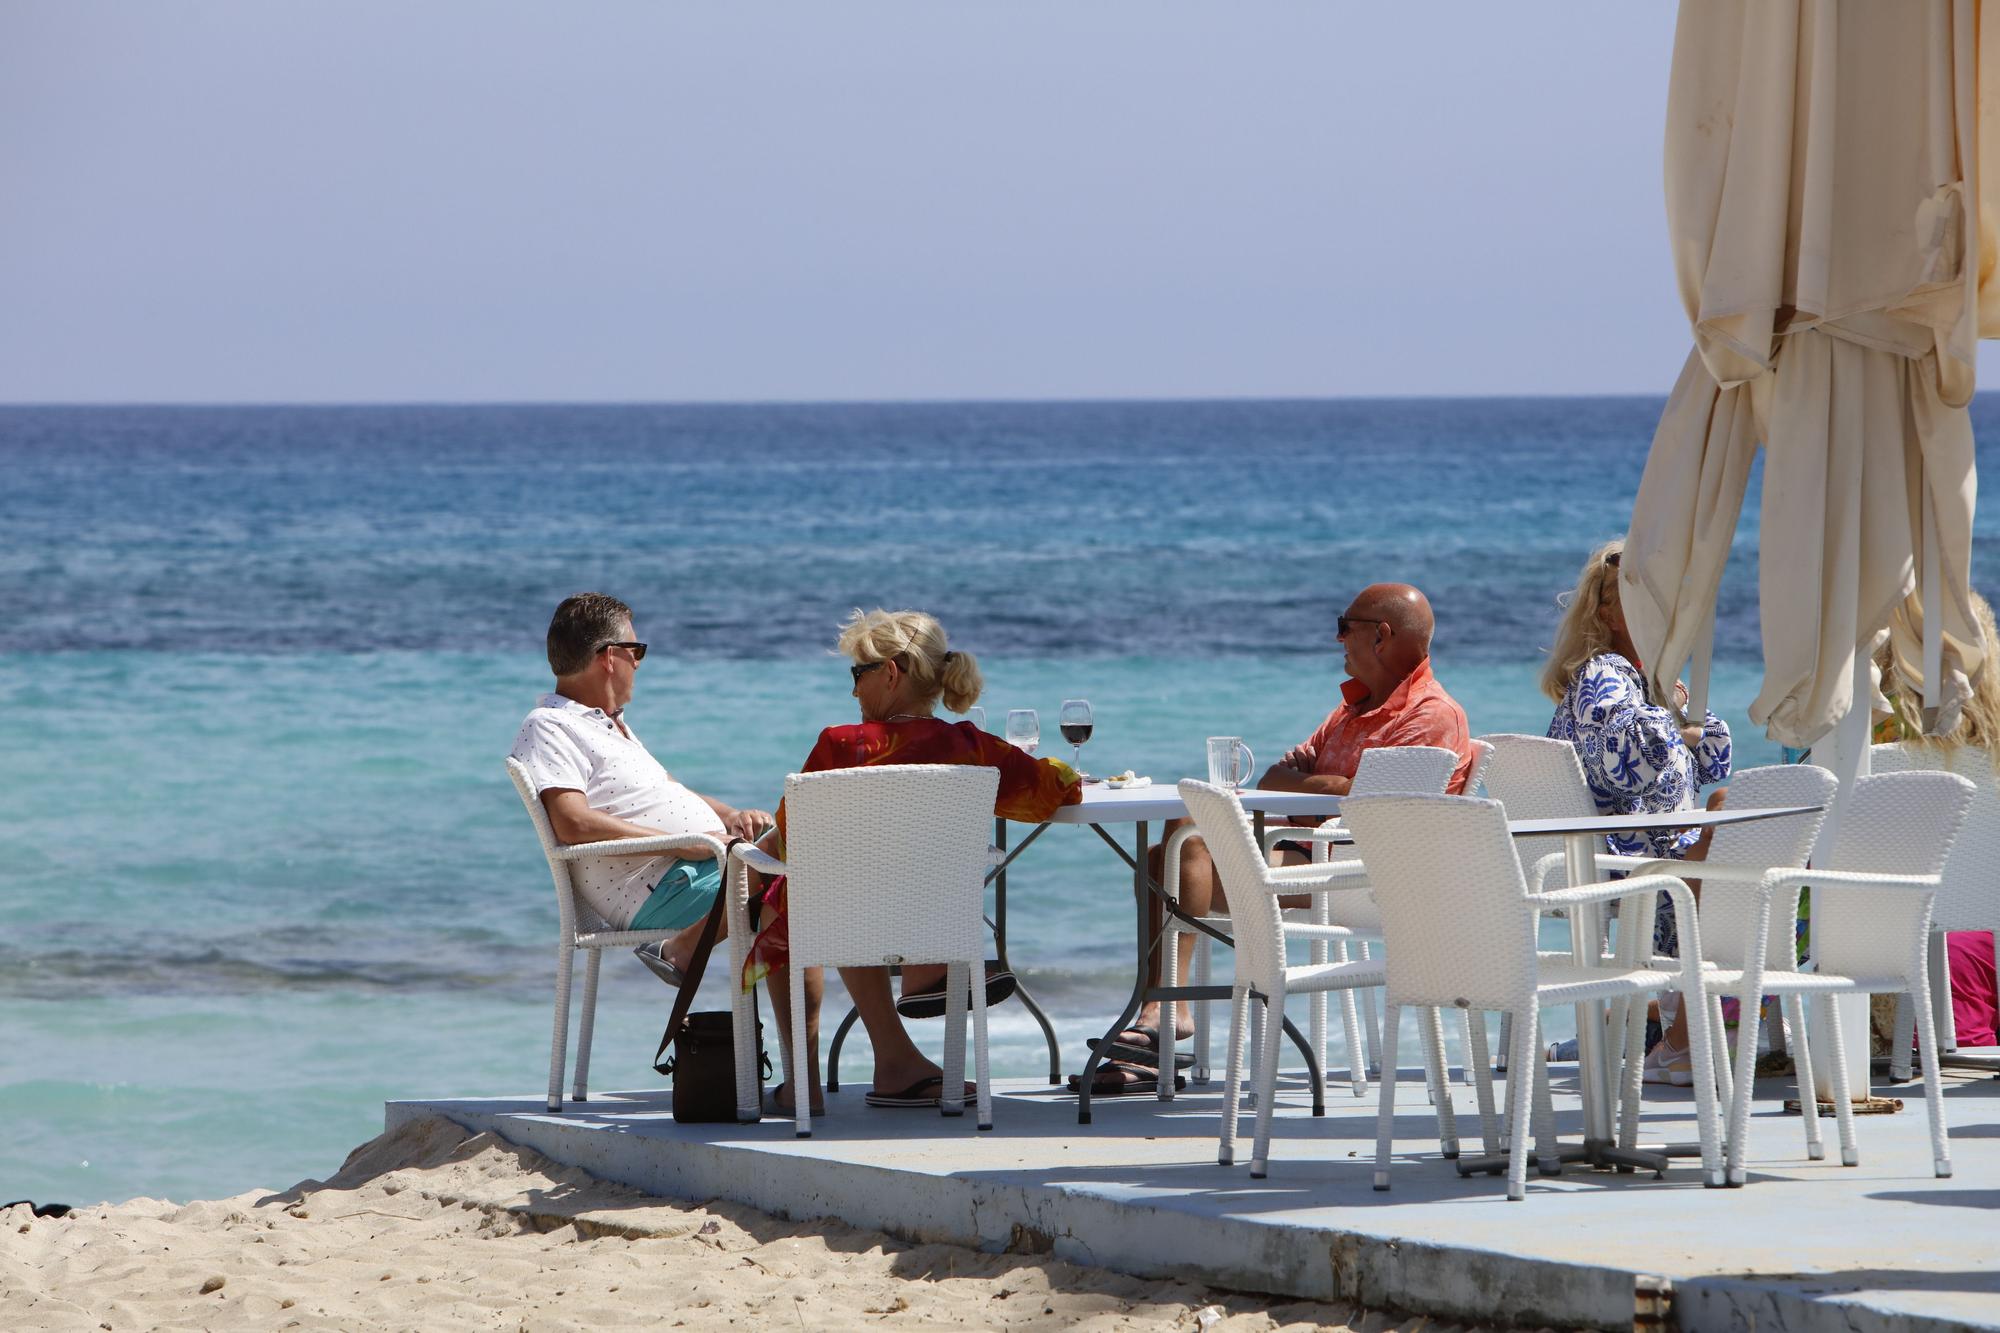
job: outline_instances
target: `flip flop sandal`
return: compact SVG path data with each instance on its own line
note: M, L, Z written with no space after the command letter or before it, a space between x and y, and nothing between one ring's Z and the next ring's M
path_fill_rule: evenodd
M679 967L661 954L658 943L635 947L633 951L636 957L657 977L667 985L678 988L684 984L685 975Z
M1141 1045L1115 1040L1105 1043L1096 1038L1087 1039L1087 1046L1094 1051L1102 1047L1107 1060L1143 1068L1158 1069L1157 1052L1158 1033L1155 1028L1140 1025L1124 1029L1129 1033L1134 1032L1147 1034L1147 1044ZM1193 1051L1177 1051L1174 1058L1176 1070L1191 1069L1197 1061Z
M894 1093L868 1092L864 1097L865 1105L886 1109L934 1109L940 1107L943 1082L942 1076L928 1076L917 1081L901 1091ZM964 1098L969 1106L977 1094L969 1084Z
M1158 1071L1151 1067L1115 1062L1100 1066L1091 1089L1093 1098L1135 1095L1157 1094L1159 1088ZM1074 1074L1069 1076L1068 1085L1071 1092L1080 1092L1082 1087L1082 1075ZM1112 1071L1121 1071L1135 1076L1108 1083L1105 1076ZM1177 1092L1185 1090L1187 1080L1177 1073L1174 1077L1174 1087Z
M942 978L936 984L919 991L906 994L897 1000L896 1008L900 1016L910 1019L930 1019L944 1017L947 1005ZM1015 994L1017 982L1013 972L1005 970L988 970L986 981L986 998L989 1009Z

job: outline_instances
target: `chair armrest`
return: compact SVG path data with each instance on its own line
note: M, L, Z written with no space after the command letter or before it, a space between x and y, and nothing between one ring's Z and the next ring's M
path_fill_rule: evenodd
M1351 836L1336 817L1318 826L1297 826L1285 824L1267 825L1264 832L1264 849L1267 853L1275 848L1277 843L1287 841L1306 843L1346 843L1351 841Z
M789 873L785 862L768 854L749 842L738 842L731 852L731 856L745 866L768 876L780 876Z
M1598 883L1559 890L1529 894L1528 901L1535 906L1545 908L1607 901L1649 891L1666 891L1670 893L1677 889L1692 898L1683 880L1671 875L1659 874Z
M574 860L592 856L653 856L680 849L707 847L718 860L726 855L726 845L721 839L705 834L663 835L642 838L605 840L578 844L558 844L555 850L556 858L564 860Z
M1266 872L1265 887L1273 894L1326 891L1367 887L1367 875L1364 863L1360 859L1272 868Z
M1769 873L1769 882L1773 887L1810 886L1871 888L1905 891L1934 892L1940 887L1941 877L1937 875L1912 875L1789 868Z
M1550 871L1559 866L1566 866L1567 858L1566 853L1558 851L1549 853L1537 859L1533 866L1528 869L1528 878L1531 894L1541 894Z

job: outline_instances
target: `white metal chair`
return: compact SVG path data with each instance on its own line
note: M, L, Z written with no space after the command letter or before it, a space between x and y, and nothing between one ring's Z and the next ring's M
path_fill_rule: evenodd
M1235 945L1235 962L1218 1161L1232 1164L1242 1077L1246 1018L1252 998L1264 1005L1260 1050L1255 1065L1256 1121L1250 1175L1261 1179L1266 1173L1285 1000L1293 993L1316 994L1382 984L1384 974L1381 962L1315 963L1300 967L1287 966L1278 894L1338 890L1342 896L1366 893L1365 885L1344 887L1340 881L1354 879L1337 866L1270 867L1257 847L1249 818L1233 791L1188 778L1179 783L1178 790L1210 852L1232 908ZM1448 1150L1455 1150L1448 1097L1440 1099L1440 1119Z
M1441 746L1376 747L1363 752L1350 788L1354 793L1400 791L1444 792L1457 763L1457 754ZM1370 955L1368 939L1379 935L1379 922L1365 894L1340 897L1339 920L1331 913L1331 899L1321 895L1312 907L1285 919L1288 937L1308 939L1313 965L1348 961L1347 944L1359 942L1364 960ZM1345 988L1341 998L1344 1032L1350 1058L1350 1083L1356 1098L1366 1094L1368 1064L1377 1049L1371 991L1361 990L1370 1007L1364 1024L1357 1006L1355 992ZM1315 861L1326 863L1328 839L1340 827L1337 816L1312 829L1279 824L1265 828L1265 856L1281 841L1298 841L1313 846ZM1197 1080L1206 1077L1211 1048L1209 1003L1192 1000ZM1313 993L1308 1040L1323 1072L1328 1068L1326 993ZM1185 828L1170 836L1164 854L1163 891L1178 902L1179 848L1193 832ZM1206 984L1211 974L1213 941L1204 934L1198 940L1191 970L1196 984ZM1177 936L1188 931L1169 914L1161 943L1165 968L1177 966ZM1346 863L1342 887L1366 887L1365 873L1351 860ZM1215 913L1206 920L1220 926L1230 918ZM1162 984L1174 984L1170 974Z
M1392 795L1349 799L1342 812L1374 887L1384 920L1387 1001L1375 1188L1389 1189L1399 1017L1401 1008L1449 1006L1478 1011L1499 1010L1512 1016L1509 1097L1514 1125L1527 1124L1532 1089L1542 1064L1537 1047L1540 1007L1677 990L1689 996L1696 1066L1696 1099L1705 1183L1723 1183L1707 1009L1701 1005L1698 927L1693 896L1681 880L1664 874L1530 894L1507 824L1507 813L1499 801L1447 796ZM1668 892L1688 951L1678 974L1600 963L1580 965L1541 954L1536 945L1539 912L1650 891ZM1509 1200L1524 1198L1528 1134L1516 1132L1511 1138L1507 1175Z
M962 1115L968 991L971 997L977 1127L992 1128L985 987L970 985L974 975L984 977L986 931L982 904L999 770L977 765L887 765L789 775L785 782L786 858L781 862L744 843L735 848L734 896L747 896L747 866L767 875L786 875L792 1036L786 1076L793 1091L797 1137L810 1137L804 969L811 967L886 966L939 963L947 965L941 1113ZM752 1050L740 1040L737 1047L739 1082L751 1077Z
M1645 857L1598 854L1599 872L1672 873L1693 881L1707 879L1712 865L1717 875L1753 880L1772 869L1804 867L1826 817L1824 808L1812 813L1716 827L1706 861L1660 861ZM1728 805L1738 809L1828 805L1838 791L1838 781L1830 771L1810 764L1762 766L1733 773L1728 784ZM1702 931L1703 964L1735 968L1745 967L1754 906L1743 894L1724 891L1700 897L1698 913ZM1643 1006L1630 1006L1623 1029L1622 1063L1621 1104L1621 1145L1630 1150L1636 1143L1645 1013ZM1712 992L1711 1033L1719 1094L1723 1105L1731 1105L1730 1057L1720 995ZM1641 910L1620 928L1620 958L1642 961L1651 956L1651 912ZM1754 1022L1746 1029L1739 1025L1739 1044L1747 1030L1749 1043L1738 1050L1744 1067L1754 1072L1757 1030ZM1796 958L1787 932L1783 956L1789 961ZM1673 967L1675 960L1659 958L1655 965Z
M1948 957L1943 936L1950 931L1994 931L1996 965L2000 965L2000 784L1989 752L1978 747L1959 747L1947 757L1922 745L1902 743L1872 747L1871 770L1876 773L1945 769L1974 782L1977 793L1944 868L1936 902L1929 950L1932 1002L1940 1052L1952 1051L1958 1044L1952 1004ZM1898 1000L1891 1049L1891 1075L1898 1081L1910 1079L1915 1014L1906 997Z
M1730 909L1746 932L1741 967L1709 966L1700 974L1707 994L1739 997L1738 1067L1727 1138L1729 1183L1744 1183L1744 1139L1752 1096L1758 998L1769 993L1782 996L1793 1032L1793 1051L1809 1160L1823 1157L1812 1054L1806 1035L1805 998L1855 992L1908 994L1914 1003L1937 1177L1951 1174L1926 958L1930 922L1944 864L1975 793L1970 780L1942 771L1913 771L1856 778L1844 801L1833 853L1809 869L1755 870L1705 862L1699 869L1705 903L1702 917L1721 927L1725 896L1748 899L1746 907ZM1846 1063L1837 1006L1827 1012L1833 1099L1844 1165L1858 1164ZM1794 933L1800 887L1811 887L1811 972L1794 963Z
M726 855L724 841L709 835L678 835L566 845L556 839L545 808L534 792L525 766L510 756L505 765L534 826L554 882L559 910L555 1004L547 1104L549 1112L560 1112L575 952L588 951L572 1095L577 1102L587 1101L587 1077L601 962L604 949L625 948L667 940L680 932L673 930L618 931L602 920L576 892L572 871L575 861L593 856L650 856L695 847L707 848L716 858ZM734 985L737 1030L754 1021L748 998ZM746 934L733 912L730 921L731 944L739 946Z

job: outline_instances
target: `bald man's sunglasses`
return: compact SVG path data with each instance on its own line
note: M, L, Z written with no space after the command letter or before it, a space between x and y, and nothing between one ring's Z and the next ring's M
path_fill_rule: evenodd
M642 661L646 655L647 649L647 643L633 641L608 643L600 646L596 651L600 653L610 648L623 648L631 653L635 662Z
M1349 633L1352 626L1356 624L1388 624L1386 620L1373 618L1353 617L1345 615L1340 615L1336 617L1337 637L1344 639Z

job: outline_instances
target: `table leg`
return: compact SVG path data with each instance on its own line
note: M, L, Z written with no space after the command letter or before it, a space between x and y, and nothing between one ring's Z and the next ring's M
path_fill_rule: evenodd
M1095 1075L1111 1042L1135 1021L1145 996L1152 940L1149 929L1150 881L1147 871L1148 823L1139 820L1135 826L1133 865L1136 931L1136 968L1133 990L1122 1013L1087 1057L1079 1081L1078 1124L1092 1123L1091 1104ZM1171 1059L1164 1056L1165 1044L1161 1043L1163 1068L1159 1072L1159 1077L1174 1078Z
M1049 1083L1053 1086L1060 1086L1061 1078L1059 1045L1051 1022L1029 990L1024 977L1016 973L1016 995L1043 1031L1049 1060ZM1003 968L1013 971L1008 952L1007 927L1007 871L1004 864L993 873L995 892L994 934L997 958ZM994 844L1004 853L1007 847L1006 820L995 817ZM1036 836L1048 825L1041 825L1031 837Z

